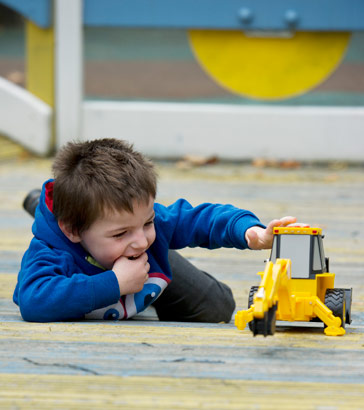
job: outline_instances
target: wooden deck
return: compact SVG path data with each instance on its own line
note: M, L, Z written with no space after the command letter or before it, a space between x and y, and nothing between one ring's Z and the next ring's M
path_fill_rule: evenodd
M297 325L279 327L273 338L253 337L249 330L239 331L232 324L159 323L152 310L135 320L125 322L29 323L22 321L17 308L11 301L21 258L31 237L30 231L32 220L22 209L22 200L29 190L39 186L50 174L51 161L33 158L17 147L0 140L0 408L61 409L87 408L168 409L364 409L364 173L362 168L348 168L343 164L295 169L257 168L244 165L215 165L181 171L173 164L159 165L160 185L157 199L166 204L182 196L197 204L204 201L231 203L253 210L264 222L288 214L296 215L301 221L322 227L326 236L324 241L326 254L330 257L331 271L336 273L336 286L353 288L353 321L344 337L326 337L322 327L311 328ZM232 286L239 310L245 308L250 286L258 283L256 272L263 269L267 252L224 250L211 251L188 249L182 252L193 262Z

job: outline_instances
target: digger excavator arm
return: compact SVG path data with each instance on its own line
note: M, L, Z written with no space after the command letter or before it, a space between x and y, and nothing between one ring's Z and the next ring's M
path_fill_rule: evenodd
M275 334L276 313L278 304L278 291L288 287L291 271L291 261L288 259L278 259L274 265L270 260L267 264L258 289L254 296L252 305L246 310L242 311L238 311L235 317L235 324L241 331L245 328L247 323L251 322L250 327L254 335L261 334L265 336Z

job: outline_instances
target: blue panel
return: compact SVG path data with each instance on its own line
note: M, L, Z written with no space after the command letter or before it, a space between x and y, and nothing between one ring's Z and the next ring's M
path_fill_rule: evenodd
M364 31L364 0L84 0L84 24L96 26L153 27L164 28L191 28L257 30L286 30L292 28L297 30ZM52 23L52 0L0 0L1 3L18 12L41 27L49 27Z
M32 21L36 24L41 27L49 27L52 21L51 16L51 0L0 0L0 3L19 13L26 18Z
M182 28L200 28L270 30L286 30L291 28L298 30L353 31L364 30L364 0L84 0L84 24L95 26L155 27Z

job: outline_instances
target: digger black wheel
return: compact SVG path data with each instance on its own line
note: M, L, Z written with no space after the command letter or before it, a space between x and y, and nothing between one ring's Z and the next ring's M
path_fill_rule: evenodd
M341 290L344 291L345 297L345 322L346 324L350 324L352 322L351 315L352 295L352 288L347 288L349 289L344 288L340 289L336 288L337 290Z
M260 286L252 286L250 289L248 300L248 310L253 303L254 296L257 291L259 287ZM249 328L253 333L253 321L252 321L248 323Z
M333 313L333 315L340 318L342 322L341 325L345 329L346 317L345 294L344 289L327 289L325 296L325 306L330 309Z

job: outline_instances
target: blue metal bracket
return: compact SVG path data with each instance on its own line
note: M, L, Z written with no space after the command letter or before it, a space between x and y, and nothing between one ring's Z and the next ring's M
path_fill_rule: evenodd
M15 11L19 13L26 18L27 18L39 26L45 28L50 26L52 22L52 0L0 0L0 4L2 4Z
M188 29L192 28L236 30L272 30L283 31L288 30L311 31L359 31L364 30L364 0L83 0L84 16L83 24L87 26L109 26L132 27L171 28ZM52 23L52 0L0 0L0 3L15 10L41 27L49 27Z

